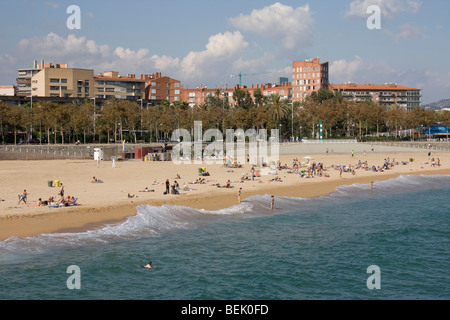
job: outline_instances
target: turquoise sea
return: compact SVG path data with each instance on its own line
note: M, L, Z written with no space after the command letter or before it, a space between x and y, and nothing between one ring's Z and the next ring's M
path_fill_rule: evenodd
M137 207L137 214L120 224L81 233L46 234L24 239L13 238L0 242L0 300L52 300L56 299L73 300L109 299L122 300L379 300L404 299L425 300L450 299L450 175L423 176L405 176L382 182L376 182L372 192L369 185L361 184L341 187L334 193L312 199L292 198L276 198L275 211L270 213L270 195L256 196L245 200L242 204L213 212L173 206L154 207L143 206ZM368 289L367 280L373 274L367 272L368 266L378 266L380 289ZM68 289L68 278L75 274L81 289ZM148 270L142 267L150 260L156 268ZM78 266L79 273L67 272L69 266Z

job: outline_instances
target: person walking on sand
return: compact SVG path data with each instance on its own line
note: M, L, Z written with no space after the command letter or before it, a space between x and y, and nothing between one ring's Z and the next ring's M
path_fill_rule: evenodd
M271 206L270 210L273 211L274 207L274 195L272 195L271 198Z
M59 194L62 196L60 197L64 197L64 187L62 183L61 182L60 187L61 185L60 192Z
M23 194L18 196L19 200L18 204L20 204L21 200L22 201L26 204L27 196L28 195L26 190L24 190Z
M240 188L238 192L238 203L241 203L241 196L242 188Z

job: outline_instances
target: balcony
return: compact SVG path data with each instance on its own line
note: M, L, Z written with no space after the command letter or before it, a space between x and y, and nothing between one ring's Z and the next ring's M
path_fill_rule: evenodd
M16 81L17 84L27 84L31 85L31 78L17 78Z

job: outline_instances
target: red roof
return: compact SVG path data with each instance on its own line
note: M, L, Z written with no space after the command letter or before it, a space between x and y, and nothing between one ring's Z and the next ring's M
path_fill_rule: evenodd
M361 85L353 83L349 83L347 84L330 84L329 87L332 90L350 90L373 91L396 91L417 90L421 90L421 89L403 86L401 86L394 84L387 84L381 85L371 84L367 84Z

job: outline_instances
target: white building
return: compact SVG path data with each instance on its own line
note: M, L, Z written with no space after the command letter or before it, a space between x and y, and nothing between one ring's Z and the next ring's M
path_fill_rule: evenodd
M10 86L0 86L0 96L15 96L17 92L17 87L12 85Z

